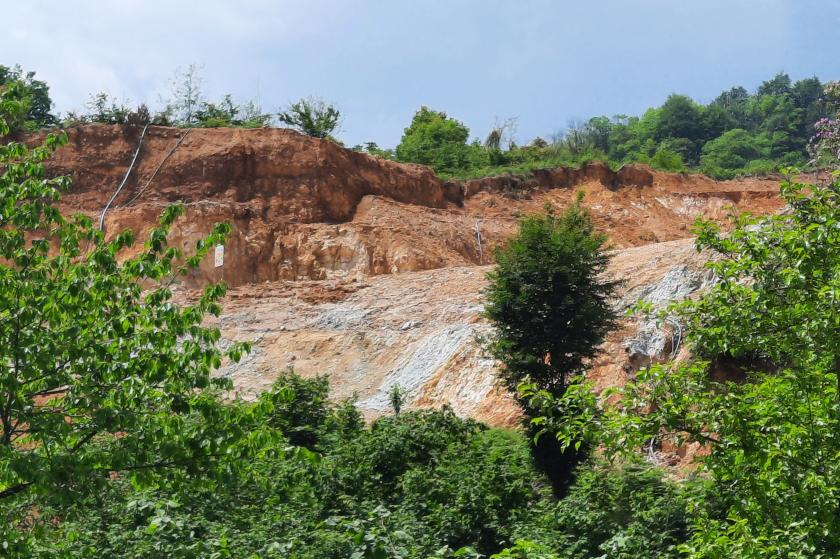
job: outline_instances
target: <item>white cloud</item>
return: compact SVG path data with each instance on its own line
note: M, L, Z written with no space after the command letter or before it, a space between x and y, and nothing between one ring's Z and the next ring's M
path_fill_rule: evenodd
M373 139L386 147L395 143L419 103L431 104L463 120L481 137L496 117L519 116L520 132L524 140L553 131L570 119L601 113L636 113L678 90L706 100L722 88L737 84L752 87L778 70L788 70L794 77L835 72L840 49L833 32L840 10L807 0L713 0L687 2L682 0L591 0L583 2L480 0L417 0L412 2L368 0L109 0L30 0L4 5L5 34L0 35L0 64L21 64L49 82L59 111L81 107L92 92L104 90L136 102L156 103L176 68L195 62L203 65L207 96L215 99L228 91L241 98L259 97L268 110L304 95L319 94L345 108L344 137L350 144Z

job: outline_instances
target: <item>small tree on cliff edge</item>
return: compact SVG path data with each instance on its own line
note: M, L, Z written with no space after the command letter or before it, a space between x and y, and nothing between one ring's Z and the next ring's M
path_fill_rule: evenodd
M307 135L318 138L332 138L332 134L338 129L341 119L340 111L334 106L317 97L308 97L291 104L284 110L278 113L278 121Z
M582 192L573 204L558 216L548 207L545 214L527 217L521 220L518 234L513 237L505 249L496 249L496 268L488 274L489 285L486 291L486 314L495 325L495 334L489 345L491 352L502 364L501 378L510 390L516 392L520 384L529 382L557 397L563 396L570 384L585 371L585 362L596 355L598 347L615 324L616 316L609 302L619 282L604 279L608 258L604 251L605 236L595 232L590 216L581 205ZM539 437L535 449L535 458L552 478L557 490L566 485L569 472L584 450L579 448L561 448L554 437ZM533 416L528 399L516 393L527 416Z

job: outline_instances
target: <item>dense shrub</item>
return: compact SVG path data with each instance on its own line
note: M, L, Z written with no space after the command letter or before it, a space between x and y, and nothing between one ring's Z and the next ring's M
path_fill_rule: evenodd
M287 108L278 113L277 117L281 124L290 127L310 136L318 138L332 138L340 125L341 115L338 108L317 97L309 97L290 104Z
M453 173L466 168L469 161L470 148L467 143L470 131L464 124L448 116L443 112L432 110L424 106L415 114L409 127L405 129L402 139L395 151L397 160L428 165L440 173ZM476 144L477 148L481 149L480 145Z
M547 480L533 468L527 439L517 432L488 428L476 422L457 418L451 410L407 411L378 419L365 428L344 404L324 402L325 378L303 379L289 372L254 406L265 406L264 420L279 427L287 439L295 436L300 425L316 426L319 438L317 454L293 446L283 452L269 452L249 466L246 474L197 477L154 489L136 489L123 478L117 478L99 493L89 495L69 511L43 510L57 521L41 539L34 556L137 558L144 557L249 557L315 559L374 557L423 559L451 557L476 558L498 553L500 557L620 557L669 557L671 544L685 538L686 515L680 487L664 480L658 471L639 466L613 470L602 465L583 467L566 500L554 501Z

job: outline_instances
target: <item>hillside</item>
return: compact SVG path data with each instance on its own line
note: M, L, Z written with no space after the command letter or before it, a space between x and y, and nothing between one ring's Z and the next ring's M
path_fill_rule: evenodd
M220 268L209 258L184 286L183 295L211 280L223 280L233 287L219 322L225 338L254 341L254 352L240 364L225 368L244 395L266 388L280 371L290 367L307 376L330 373L335 396L348 397L358 392L360 407L370 416L387 409L386 391L395 383L407 389L411 406L452 405L457 412L500 425L513 425L518 415L515 406L494 384L494 363L483 356L474 339L488 328L481 316L481 290L493 249L515 231L517 218L551 204L564 207L580 189L599 229L607 233L616 252L610 273L626 281L616 305L623 309L642 297L662 302L691 294L708 280L689 236L689 227L698 214L722 222L732 207L760 214L779 210L777 179L746 179L717 182L702 176L660 173L643 166L627 166L617 172L598 164L535 171L530 177L503 176L470 181L440 181L428 168L382 160L287 130L193 129L179 142L185 130L150 126L131 175L105 218L108 235L126 228L148 230L165 204L183 200L188 212L174 233L177 242L187 246L208 232L214 222L228 220L235 226ZM50 173L71 175L74 186L61 202L65 208L98 216L127 171L140 137L140 128L95 125L70 129L68 143L48 165ZM670 339L650 324L627 322L607 342L591 373L600 387L619 384L649 359L663 359L672 351Z

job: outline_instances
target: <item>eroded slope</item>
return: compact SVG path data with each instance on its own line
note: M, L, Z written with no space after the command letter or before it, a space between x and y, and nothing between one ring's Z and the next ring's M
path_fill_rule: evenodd
M225 220L234 224L234 233L226 247L224 267L216 269L209 260L189 281L190 286L221 278L233 286L279 280L347 278L490 263L492 247L504 241L515 229L517 217L540 210L548 203L563 207L582 189L598 227L609 234L616 249L685 237L697 214L721 220L732 206L760 213L778 210L777 181L763 179L717 182L699 176L658 173L641 166L629 166L616 173L596 163L579 170L552 169L535 172L532 178L500 177L464 182L441 182L426 167L394 163L346 150L329 141L310 138L287 130L193 129L179 142L185 131L150 126L132 174L105 219L108 233L127 227L141 231L151 226L164 205L180 200L187 205L187 215L175 233L175 240L187 247L210 230L214 222ZM125 174L142 134L139 128L112 126L88 126L70 130L70 141L50 164L50 172L71 175L74 187L64 198L65 208L99 214Z
M305 375L330 374L337 398L358 394L360 407L371 416L386 410L388 389L396 383L408 391L411 406L452 405L459 413L510 426L519 416L515 405L495 383L495 363L483 355L476 338L489 331L481 315L481 291L494 248L515 232L518 218L550 204L563 208L582 190L597 227L608 234L616 251L609 273L626 281L616 307L621 312L641 297L663 304L693 294L710 280L688 236L690 225L698 215L721 221L733 209L764 213L780 209L777 180L762 179L716 182L700 176L658 173L641 166L628 166L617 172L595 163L580 169L546 169L527 177L498 177L466 182L441 182L426 167L388 162L286 130L190 130L149 127L136 166L105 219L108 235L128 227L140 232L150 228L165 205L180 200L187 205L186 218L180 222L173 237L186 248L207 233L216 221L230 221L234 227L221 268L208 259L180 290L183 296L210 280L224 280L234 287L219 323L226 338L254 341L254 352L239 365L226 367L241 394L252 395L270 384L280 371L290 367ZM62 201L64 208L98 215L124 176L142 133L131 127L89 126L70 131L70 144L60 150L49 172L72 175L75 185ZM591 373L599 387L619 385L649 360L666 359L677 350L672 334L650 323L628 321L609 337Z

